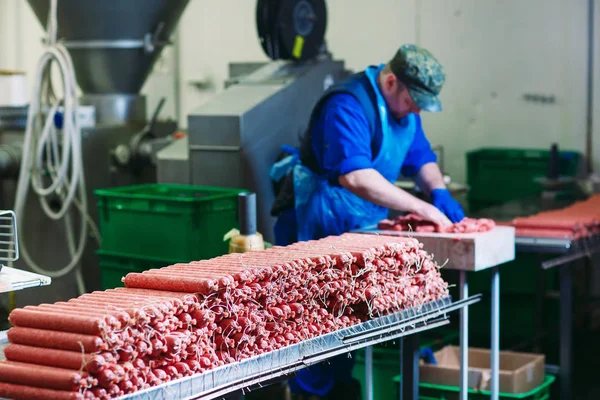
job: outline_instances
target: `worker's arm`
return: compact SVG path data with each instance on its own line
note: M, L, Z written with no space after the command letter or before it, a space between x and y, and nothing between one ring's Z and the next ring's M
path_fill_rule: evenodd
M443 175L437 163L437 157L431 148L430 144L426 137L422 128L420 116L416 114L416 129L415 136L404 163L402 170L402 175L414 178L415 182L421 190L431 197L433 205L446 215L453 223L461 221L465 216L462 206L454 199L444 183Z
M312 133L312 140L316 158L319 163L320 172L328 177L331 184L338 184L359 196L371 202L394 210L412 212L443 225L449 223L446 217L433 206L413 196L392 184L373 168L372 142L371 131L361 104L353 96L346 94L337 94L331 96L325 103Z
M465 216L462 206L453 198L450 192L447 188L443 180L443 176L438 165L432 162L422 166L415 178L420 188L431 197L433 204L446 215L453 222L460 222Z
M433 189L442 188L446 187L444 183L442 174L437 164L437 157L424 133L422 126L420 115L415 115L415 136L406 156L401 172L403 176L413 178L420 189L429 195Z
M340 176L339 181L340 185L358 196L378 205L398 211L413 213L442 226L450 224L450 220L441 212L435 207L426 202L421 200L392 184L373 168L356 170Z
M446 185L445 185L441 171L437 163L433 162L429 162L421 166L414 179L416 183L421 189L424 192L429 196L433 190L438 189L446 189Z

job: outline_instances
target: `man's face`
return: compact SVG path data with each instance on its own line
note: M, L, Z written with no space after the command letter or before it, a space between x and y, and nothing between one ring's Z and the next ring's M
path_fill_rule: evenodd
M393 74L388 74L385 78L384 84L385 89L383 94L389 109L394 118L401 119L411 113L419 114L421 110L415 103L405 85L400 82Z

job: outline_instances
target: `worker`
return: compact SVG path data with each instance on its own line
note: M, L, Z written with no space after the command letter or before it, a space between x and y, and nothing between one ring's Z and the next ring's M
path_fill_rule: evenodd
M306 133L298 150L287 148L290 155L275 163L271 170L271 177L278 185L279 191L271 212L277 219L274 229L276 244L283 246L299 241L313 240L375 225L387 217L390 210L415 214L442 226L464 219L464 211L446 187L436 157L424 133L420 116L421 111L438 112L442 110L439 94L445 81L445 74L439 61L425 48L410 44L401 46L389 63L371 66L333 86L324 93L313 109ZM333 359L327 364L320 364L300 371L289 383L292 392L301 398L353 399L360 398L360 386L352 377L352 358L340 356ZM431 200L431 204L412 195L394 185L400 175L413 178L418 186Z

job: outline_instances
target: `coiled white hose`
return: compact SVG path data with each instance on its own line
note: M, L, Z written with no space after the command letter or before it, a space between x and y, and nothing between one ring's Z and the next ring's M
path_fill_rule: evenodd
M64 276L71 272L80 262L86 243L89 218L81 146L81 131L77 112L79 107L75 74L70 55L65 47L57 41L57 0L51 0L47 29L48 39L37 68L30 102L22 157L14 207L18 226L22 226L25 215L25 207L30 187L38 198L44 213L52 220L64 219L65 224L67 244L72 257L67 265L57 270L49 271L39 266L31 257L22 238L19 241L21 255L27 265L35 272L55 278ZM55 98L50 77L53 63L57 64L62 80L63 100ZM80 214L79 241L75 244L70 212L74 203ZM64 108L62 131L58 132L53 119L60 105ZM61 207L57 212L50 207L49 199L60 199ZM82 279L79 271L77 275L79 291L83 291ZM49 181L49 186L43 185Z

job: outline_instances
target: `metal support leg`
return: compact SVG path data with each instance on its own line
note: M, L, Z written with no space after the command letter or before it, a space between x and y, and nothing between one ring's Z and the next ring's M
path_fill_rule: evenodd
M594 282L593 261L591 255L585 258L585 283L586 281L584 292L585 290L584 301L584 323L585 328L588 332L592 330L592 312L590 306L593 302L593 298L592 294L594 289L595 280Z
M540 353L542 348L542 344L544 333L544 311L545 293L546 285L545 281L546 277L546 271L542 268L538 268L536 274L536 280L535 317L534 315L535 324L534 345L533 349L535 353ZM537 256L538 265L541 265L542 259L540 255Z
M463 307L460 312L460 374L461 378L460 385L460 400L467 400L468 396L468 307ZM466 271L460 271L460 299L466 299L469 295L468 290L467 273Z
M401 339L401 346L400 350L401 358L401 381L400 400L418 400L419 368L419 338L418 334L413 334Z
M365 347L365 400L373 400L373 372L372 368L373 364L373 350L372 346Z
M570 266L568 264L561 267L560 272L560 392L562 400L572 398L571 393L572 348L572 306L573 302L572 273Z
M499 344L500 318L500 278L499 267L497 266L492 268L491 293L491 375L491 400L499 400L499 372L500 348Z

